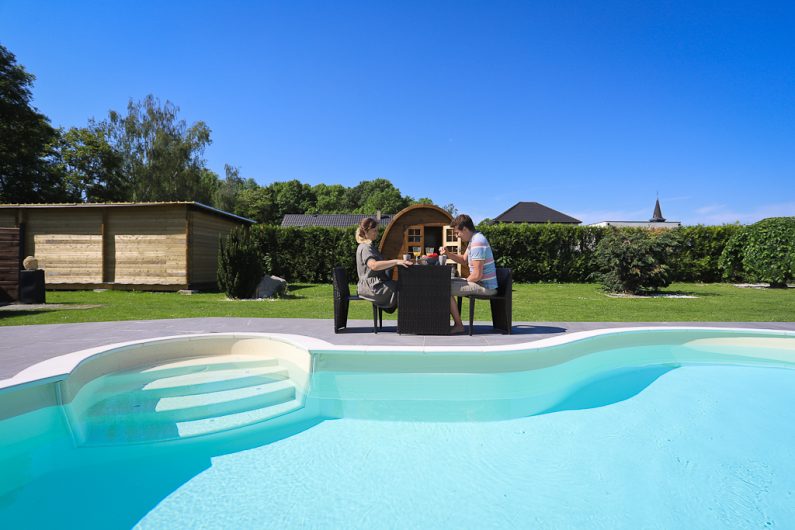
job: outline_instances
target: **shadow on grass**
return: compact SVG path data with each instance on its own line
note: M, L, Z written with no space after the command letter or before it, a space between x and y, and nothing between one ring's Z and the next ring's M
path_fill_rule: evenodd
M15 310L8 310L0 311L0 321L8 317L23 317L30 316L43 313L49 313L59 310L57 309L49 309L45 310L23 310L19 311Z
M289 285L288 283L288 291L290 292L297 291L303 289L315 287L317 286L313 284L303 284L299 283L295 284L290 283Z
M713 297L718 297L723 295L720 293L707 292L683 291L669 291L662 291L652 294L675 296L692 296L700 298Z
M290 300L306 299L307 297L305 296L292 294L292 292L288 292L288 294L283 294L278 296L277 299Z
M637 294L623 293L616 293L605 291L600 291L601 294L609 298L618 299L661 299L681 297L703 298L712 297L718 297L724 295L720 293L707 292L699 291L665 290L663 291L645 292Z

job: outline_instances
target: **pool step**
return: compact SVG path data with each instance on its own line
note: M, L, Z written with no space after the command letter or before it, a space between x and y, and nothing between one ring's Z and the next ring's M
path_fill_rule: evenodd
M221 416L192 421L176 423L180 437L187 437L229 430L269 420L301 409L304 405L299 401L294 399L273 406Z
M248 387L253 385L262 384L289 378L289 373L285 368L278 366L266 366L251 368L239 368L205 371L173 376L154 380L144 385L142 389L160 397L186 395Z
M239 370L266 368L282 369L277 358L259 357L248 355L229 355L200 358L185 359L132 371L109 374L102 377L104 387L113 389L118 392L133 390L137 390L148 384L161 379L185 376L190 374L207 373L223 370Z
M78 410L72 414L76 436L80 445L104 445L164 441L197 436L234 429L269 420L303 408L303 399L295 384L290 378L288 369L276 359L239 358L235 359L226 356L209 358L208 364L201 364L199 359L183 360L150 367L139 371L107 375L101 387L84 397Z
M278 366L279 362L277 358L251 355L222 355L224 356L203 357L186 359L153 366L142 371L142 373L149 374L156 373L164 375L172 371L176 371L185 374L188 370L203 371L218 365L233 367L260 366Z

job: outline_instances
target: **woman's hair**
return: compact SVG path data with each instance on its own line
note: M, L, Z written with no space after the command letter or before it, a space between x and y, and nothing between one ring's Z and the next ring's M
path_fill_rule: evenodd
M373 243L370 239L367 238L367 231L373 228L378 226L379 223L374 219L369 217L367 217L361 220L356 230L355 237L357 243Z
M470 216L465 214L461 214L456 217L450 224L450 226L457 229L466 228L472 232L476 232L475 226Z

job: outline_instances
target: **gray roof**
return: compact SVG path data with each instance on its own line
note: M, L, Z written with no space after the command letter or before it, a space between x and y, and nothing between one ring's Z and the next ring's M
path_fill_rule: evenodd
M376 215L360 214L286 214L283 218L281 226L288 227L322 226L331 227L352 227L358 225L363 218L370 217L376 218ZM390 214L381 214L380 224L384 227L388 225L394 215Z
M536 202L519 202L501 214L493 220L494 222L511 223L553 223L580 224L581 221Z
M97 208L146 208L167 206L182 205L201 210L217 215L250 224L256 224L256 221L197 202L193 201L164 201L162 202L120 202L98 203L10 203L0 204L0 209L15 209L19 208L28 209L58 209L63 208L74 209Z

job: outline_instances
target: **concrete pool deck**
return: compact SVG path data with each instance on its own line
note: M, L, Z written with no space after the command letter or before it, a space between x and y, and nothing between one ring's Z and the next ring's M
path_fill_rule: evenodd
M494 334L490 322L475 322L475 335L439 336L397 335L395 320L384 321L384 331L373 335L371 320L349 320L349 329L339 334L334 334L332 321L327 319L237 318L193 318L144 321L124 321L0 327L0 379L6 379L37 363L58 356L88 348L129 341L166 336L230 332L283 333L309 336L337 345L371 346L503 346L522 343L584 331L603 329L635 327L699 327L748 328L787 331L795 331L795 322L567 322L514 322L512 335Z

